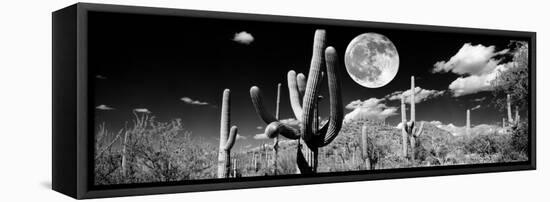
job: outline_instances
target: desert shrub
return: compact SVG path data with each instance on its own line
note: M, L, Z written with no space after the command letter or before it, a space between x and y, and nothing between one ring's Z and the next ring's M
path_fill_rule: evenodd
M511 137L510 144L513 150L519 153L523 153L526 154L528 149L528 124L525 122L520 122L520 123L512 127Z
M132 127L121 130L123 135L119 138L118 144L107 150L99 149L102 146L96 146L96 151L103 151L95 161L95 184L109 184L177 181L193 179L202 179L215 177L215 160L217 156L216 149L212 146L202 141L192 138L191 133L185 130L182 123L179 119L173 120L169 122L158 122L154 118L147 115L138 116L136 113L136 118ZM100 128L96 134L96 140L102 140L105 132ZM126 158L126 173L122 173L122 158L124 154ZM121 150L124 146L127 148L125 153ZM124 145L124 136L128 137Z

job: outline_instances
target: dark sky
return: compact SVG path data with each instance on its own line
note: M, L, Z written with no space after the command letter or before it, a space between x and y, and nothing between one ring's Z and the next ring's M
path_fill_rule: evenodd
M320 28L326 29L328 45L335 47L339 54L343 93L343 100L345 105L355 100L366 100L370 98L382 98L391 93L409 89L411 75L417 76L416 84L423 89L445 91L443 95L417 104L417 120L438 120L445 124L465 125L465 110L481 104L481 108L472 113L472 124L495 124L505 115L490 104L492 95L487 91L456 97L449 90L449 84L458 78L468 76L451 73L433 73L434 64L439 61L449 61L467 42L473 45L494 46L495 52L508 48L511 38L494 36L457 34L438 32L425 32L358 27L347 27L251 21L240 21L144 15L103 13L92 12L89 16L89 66L94 76L95 106L106 105L114 110L96 110L96 125L103 122L113 131L123 127L125 122L131 123L134 108L147 108L158 120L166 121L180 117L186 128L196 136L201 136L215 144L219 135L219 118L222 93L225 88L231 89L232 124L239 126L239 134L248 139L239 141L238 147L261 142L252 138L255 134L262 133L257 127L265 125L256 114L249 97L249 87L256 85L263 90L267 108L274 111L276 88L277 83L282 83L281 118L293 118L289 102L285 76L290 69L307 74L311 56L314 30ZM369 89L356 84L346 72L343 55L349 42L356 36L368 32L375 32L388 37L395 45L399 54L400 63L397 75L388 85L377 89ZM244 30L255 38L249 45L233 41L235 34ZM191 104L181 101L182 96L208 104L203 105ZM387 118L387 123L395 125L401 120L398 114ZM322 115L328 115L328 98L320 107ZM399 101L383 101L389 107L399 107ZM326 79L324 79L322 93L328 97ZM481 98L486 98L480 102L473 101ZM346 109L347 114L352 109Z

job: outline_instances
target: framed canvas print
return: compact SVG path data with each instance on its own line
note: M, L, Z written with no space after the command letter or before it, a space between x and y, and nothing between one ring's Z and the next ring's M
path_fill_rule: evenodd
M78 3L53 13L53 189L76 198L88 198L246 188L492 172L536 169L535 136L535 104L536 36L534 32L494 30L247 14Z

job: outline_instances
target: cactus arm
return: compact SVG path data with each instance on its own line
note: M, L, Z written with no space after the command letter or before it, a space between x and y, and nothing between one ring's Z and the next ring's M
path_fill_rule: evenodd
M252 102L255 108L257 113L263 121L267 124L278 120L272 114L268 112L263 104L261 90L257 86L253 86L250 90L250 94Z
M325 45L325 30L316 30L314 38L314 45L309 74L307 80L306 88L305 93L303 100L302 128L304 131L302 138L306 141L311 141L314 137L313 131L315 130L313 127L313 121L318 117L313 117L315 108L316 101L319 89L321 69L323 64L324 57L323 52Z
M298 89L301 97L302 96L303 96L305 92L306 84L306 78L304 74L300 73L297 76L297 81Z
M339 78L340 76L338 70L338 59L336 51L333 47L328 47L325 52L329 91L330 103L330 114L328 123L328 130L324 133L320 133L324 140L321 145L324 146L329 144L335 139L339 132L342 126L343 116L343 106L341 92L341 84Z
M284 124L278 121L275 121L266 126L265 133L265 135L270 138L275 138L279 134L286 138L294 140L300 138L300 134L298 130L286 124Z
M225 150L231 150L231 149L233 146L234 145L238 130L237 126L232 126L230 132L229 136L224 147Z
M297 79L295 71L291 70L290 70L287 75L287 80L289 92L290 104L291 102L291 107L297 120L301 121L302 117L301 95L302 93L300 93L298 82L299 83L300 83Z

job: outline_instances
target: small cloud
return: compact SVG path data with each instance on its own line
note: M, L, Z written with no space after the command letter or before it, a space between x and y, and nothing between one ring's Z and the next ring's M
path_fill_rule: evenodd
M423 89L419 87L415 87L414 91L415 99L415 103L419 103L430 99L438 97L444 94L445 90L438 91L436 90L431 90ZM403 92L404 91L397 91L390 94L385 97L386 99L391 100L399 100L401 99L401 95L403 94L405 98L405 102L410 104L410 96L412 95L412 91L410 89Z
M472 101L476 102L481 102L485 100L487 98L485 97L480 97L482 98L477 98Z
M188 97L184 97L180 98L180 100L188 104L195 105L207 105L210 103L206 102L202 102L198 100L194 100Z
M470 109L472 111L476 110L482 107L480 106L482 105L478 105Z
M443 123L440 121L432 120L434 121L430 121L429 123L436 126L436 127L440 127Z
M262 126L257 126L256 129L259 130L263 130L264 127Z
M245 140L248 138L245 136L243 136L239 134L237 134L236 139L239 140Z
M344 121L359 120L384 120L390 116L396 115L397 107L389 107L382 103L381 103L384 99L371 98L365 101L357 100L353 101L346 105L346 109L352 109L354 110L344 116Z
M107 105L102 104L97 106L96 105L96 109L101 110L115 110L115 108L107 106Z
M133 110L136 112L141 113L151 113L148 109L144 108L137 108Z
M268 136L263 133L259 134L254 135L253 139L258 140L262 140L269 139Z
M94 78L99 79L108 79L104 76L100 75L96 75L96 77Z
M234 41L243 44L248 45L254 41L254 37L249 33L245 31L240 31L242 32L235 33L233 40Z
M402 129L403 128L403 124L404 123L400 122L394 127L397 129Z

